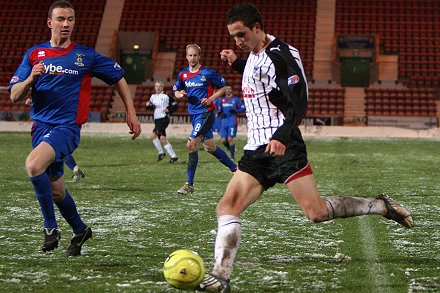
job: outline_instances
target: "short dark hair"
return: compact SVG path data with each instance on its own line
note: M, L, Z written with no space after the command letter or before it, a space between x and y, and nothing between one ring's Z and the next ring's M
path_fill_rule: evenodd
M256 7L256 6L251 3L247 2L243 2L235 5L228 11L226 18L226 25L232 24L237 21L242 21L245 26L252 29L256 23L260 23L261 30L264 30L264 25L262 17L260 11Z
M70 1L66 0L58 0L53 3L52 4L49 9L48 14L48 18L50 18L52 17L52 13L55 8L70 8L74 10L74 8Z

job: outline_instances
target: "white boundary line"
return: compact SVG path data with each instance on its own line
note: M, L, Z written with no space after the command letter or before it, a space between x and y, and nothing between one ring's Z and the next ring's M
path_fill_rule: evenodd
M381 260L378 253L378 246L374 234L371 229L370 218L369 216L365 216L357 218L359 229L361 235L362 247L366 259L370 264L367 268L369 276L372 281L372 287L375 289L371 292L391 292L390 287L390 283L387 277L388 275L384 267L381 263Z

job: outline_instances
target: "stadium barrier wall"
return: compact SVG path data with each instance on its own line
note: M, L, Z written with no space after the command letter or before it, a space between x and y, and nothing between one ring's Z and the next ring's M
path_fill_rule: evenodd
M358 126L307 126L301 125L300 128L304 137L333 137L376 138L419 138L440 140L440 128L423 129L419 130L394 127L376 127L368 126L364 127ZM82 135L128 135L129 130L125 123L87 123L83 125ZM32 122L0 121L0 132L30 132ZM170 124L167 130L167 135L171 137L187 137L192 129L191 124ZM149 136L154 126L152 123L142 123L142 135ZM240 125L238 129L238 136L246 136L246 125Z

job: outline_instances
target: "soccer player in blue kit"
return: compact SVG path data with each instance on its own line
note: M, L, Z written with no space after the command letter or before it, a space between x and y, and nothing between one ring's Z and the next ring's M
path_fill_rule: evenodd
M215 99L213 103L214 105L215 119L213 128L213 132L215 132L219 134L220 136L222 121L221 113L219 113L221 101L221 98L217 98L219 99Z
M64 176L64 159L71 154L79 146L81 125L87 121L92 77L98 77L110 85L114 84L125 105L127 113L127 123L133 139L139 136L141 132L140 124L137 119L130 92L124 76L124 70L114 61L97 53L94 49L77 44L70 39L75 23L75 11L70 1L55 1L49 8L47 24L51 31L51 40L35 46L27 50L21 63L9 84L10 98L14 102L24 99L31 88L32 107L31 105L31 116L34 122L32 128L32 150L25 161L26 169L40 205L44 221L44 242L41 249L45 252L56 249L61 237L54 211L54 202L61 214L72 228L73 234L70 244L66 251L66 256L78 256L85 241L92 237L92 229L83 222L77 210L74 200L65 187Z
M181 71L173 88L174 93L176 98L182 98L186 96L188 99L188 110L191 117L191 121L193 128L187 143L187 147L189 154L189 159L187 165L187 179L185 184L177 192L181 194L186 194L194 192L194 177L198 162L198 146L202 141L206 151L213 155L233 172L235 172L237 168L236 164L232 161L222 149L216 146L213 137L212 129L215 117L213 101L217 98L224 95L226 82L218 73L201 65L200 60L201 48L196 44L191 44L186 47L186 56L189 66ZM219 90L214 93L214 86Z
M233 89L232 85L228 84L226 86L226 96L220 100L220 106L218 110L222 119L220 134L222 143L229 151L231 156L231 160L235 160L235 145L233 140L236 138L237 132L237 127L238 123L237 114L245 111L244 105L238 97L233 95Z

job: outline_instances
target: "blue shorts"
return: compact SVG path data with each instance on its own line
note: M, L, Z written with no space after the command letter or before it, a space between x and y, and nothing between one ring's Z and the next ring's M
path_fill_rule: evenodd
M222 124L222 118L220 117L216 117L215 120L213 128L213 131L219 133L221 132Z
M220 135L222 139L225 139L229 137L232 138L236 138L237 131L237 127L235 126L233 127L227 126L221 128Z
M80 134L81 126L77 125L71 125L67 126L61 125L54 126L40 122L34 121L31 132L32 136L32 147L35 148L43 141L51 145L55 152L55 160L46 170L47 176L57 178L62 176L64 172L64 158L68 155L72 154L78 146L80 142Z
M204 113L191 115L191 120L193 128L193 129L189 137L191 139L193 139L200 136L202 137L202 141L213 138L213 133L212 129L214 124L215 116L214 112L208 112Z

